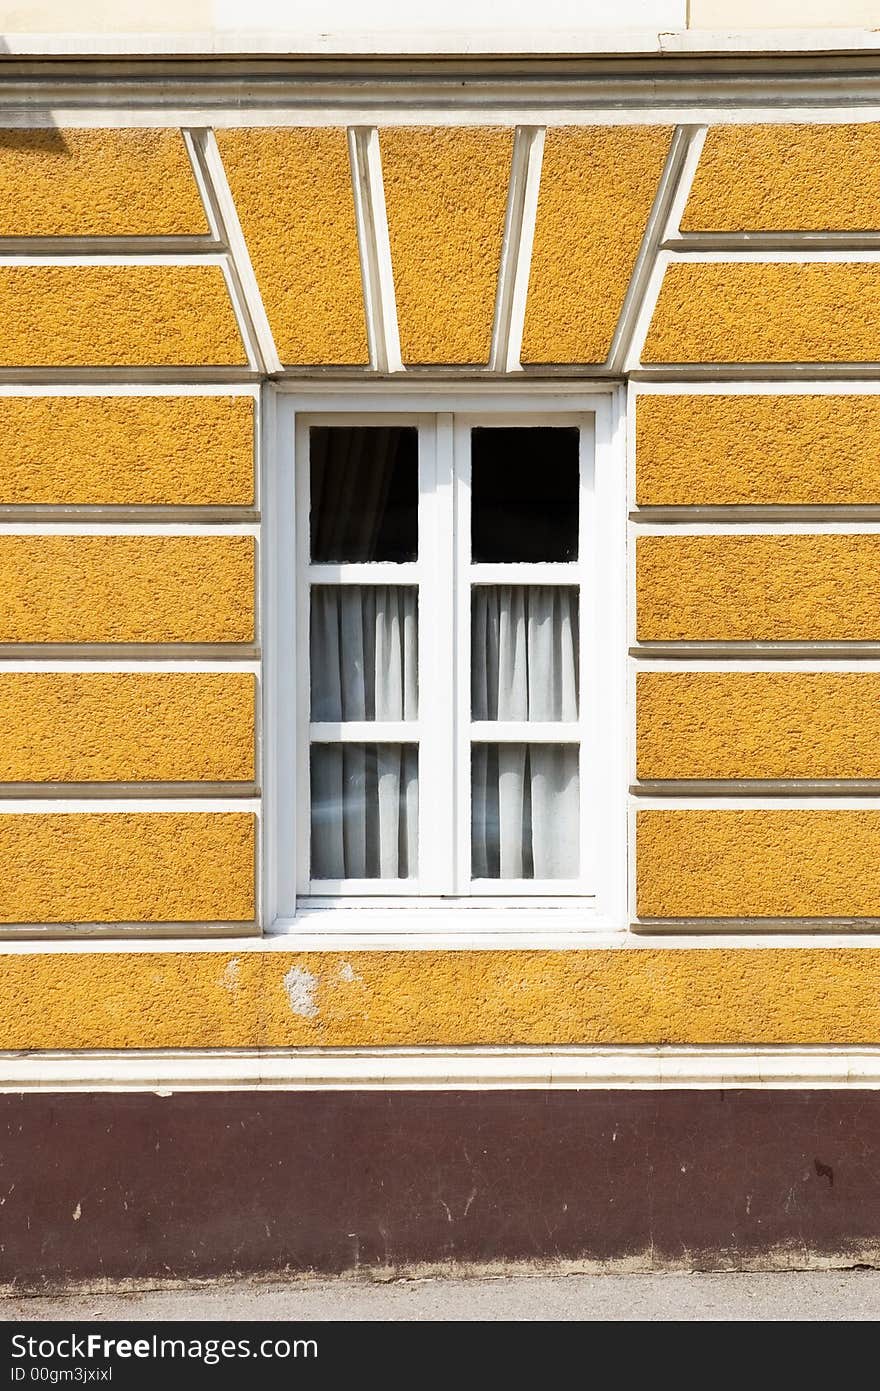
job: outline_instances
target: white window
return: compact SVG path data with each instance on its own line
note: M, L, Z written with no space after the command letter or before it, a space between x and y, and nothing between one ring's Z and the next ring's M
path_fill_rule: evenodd
M276 542L292 560L290 584L296 619L276 625L281 684L274 714L281 736L270 745L281 797L293 814L276 821L274 860L282 891L275 915L284 921L303 909L450 906L579 910L588 926L614 863L624 863L623 823L609 775L624 721L614 713L623 696L606 649L616 619L624 556L610 563L602 532L623 533L598 507L596 402L587 410L476 411L312 410L297 412L295 427L280 414L277 435L295 437L292 533L276 525Z

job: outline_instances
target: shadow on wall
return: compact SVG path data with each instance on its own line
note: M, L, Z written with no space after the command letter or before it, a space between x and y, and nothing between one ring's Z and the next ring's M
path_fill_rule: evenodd
M5 128L0 129L0 149L20 150L24 152L39 152L48 154L69 155L69 150L61 132L55 124L51 111L47 108L31 110L28 118L33 126L36 121L40 123L39 129L29 128L25 129ZM0 57L11 52L4 39L0 36Z

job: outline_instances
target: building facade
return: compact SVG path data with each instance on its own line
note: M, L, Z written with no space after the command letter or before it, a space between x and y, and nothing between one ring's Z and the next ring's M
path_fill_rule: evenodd
M205 5L182 38L177 5L163 34L57 30L39 10L6 35L0 99L0 1102L3 1115L0 1277L4 1282L518 1261L736 1268L873 1262L878 1249L880 877L880 59L867 4L813 29L732 30L719 0L694 0L691 17L658 3L626 32L550 30L476 39L388 32L243 36Z

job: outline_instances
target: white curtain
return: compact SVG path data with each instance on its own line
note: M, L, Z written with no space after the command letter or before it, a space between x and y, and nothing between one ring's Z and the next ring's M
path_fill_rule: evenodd
M413 586L368 585L364 586L316 586L312 587L310 644L311 652L311 718L313 722L336 722L350 720L405 720L417 718L417 589Z
M576 720L578 712L578 590L566 586L475 585L472 598L472 717L476 720Z
M501 585L474 587L472 602L472 715L475 720L574 721L578 713L578 593L573 587ZM475 878L569 878L578 875L579 806L578 745L513 744L475 745L472 756L472 871Z
M417 718L417 591L415 587L377 586L314 586L311 595L311 718L313 722L359 720L408 720ZM385 744L321 744L312 748L312 877L323 879L362 878L408 878L417 874L418 758L416 746Z
M414 745L338 744L314 744L311 753L311 872L313 879L380 878L408 878L417 875L418 781L418 752Z

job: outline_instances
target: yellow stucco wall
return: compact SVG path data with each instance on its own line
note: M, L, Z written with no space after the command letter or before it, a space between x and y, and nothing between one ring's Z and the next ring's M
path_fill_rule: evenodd
M880 1040L880 953L876 949L722 948L712 949L638 949L603 951L528 951L164 952L6 955L0 971L0 1049L336 1046L643 1044L877 1044Z
M644 363L859 362L877 360L877 324L880 313L880 263L781 263L723 262L719 263L672 263L666 271L643 353Z
M624 126L549 129L546 134L522 350L523 363L600 363L606 358L672 137L671 128Z
M0 814L0 923L51 923L249 921L254 913L255 818L249 813L211 812ZM76 1008L86 1014L92 1005L91 969L79 975L76 987ZM149 981L143 975L142 984L149 996Z
M252 505L254 498L253 399L249 397L197 396L111 396L0 396L0 505Z
M486 363L489 353L513 144L513 130L415 127L381 129L380 145L402 356L405 363Z
M880 917L880 810L782 810L642 810L637 815L637 911L641 917Z
M368 354L351 174L345 129L244 129L217 130L217 140L280 359L286 364L365 364Z
M100 672L0 673L0 782L244 781L254 779L255 677L249 673L185 672Z
M51 266L0 266L0 367L246 365L246 358L221 269L216 266L149 265Z
M880 708L880 677L876 673L786 672L640 672L637 677L637 776L648 779L816 778L847 779L880 778L880 741L876 735Z
M128 236L207 234L208 225L181 132L177 129L61 129L54 127L7 132L0 144L0 236Z
M799 124L716 125L709 130L681 224L684 231L711 230L715 231L876 230L880 192L880 124L871 122L863 124Z
M640 640L864 640L880 638L880 535L730 535L642 536L637 543L637 629Z
M0 535L0 643L168 642L250 642L254 635L254 542L249 536L211 537L202 536Z
M636 420L637 500L640 505L784 504L789 505L864 505L880 503L880 395L742 395L644 395L637 397Z

